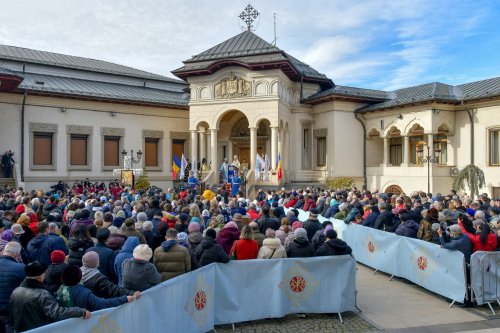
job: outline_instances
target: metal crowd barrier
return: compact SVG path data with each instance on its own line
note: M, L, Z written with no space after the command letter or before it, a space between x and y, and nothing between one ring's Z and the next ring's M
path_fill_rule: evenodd
M500 252L497 251L493 252L477 251L471 257L471 264L470 268L471 274L471 286L473 294L478 305L487 304L494 315L496 315L491 303L496 301L500 306Z

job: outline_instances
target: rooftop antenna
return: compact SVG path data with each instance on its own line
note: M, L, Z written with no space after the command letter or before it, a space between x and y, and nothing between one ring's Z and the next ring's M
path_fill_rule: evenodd
M239 18L247 25L247 29L248 31L252 31L253 25L254 20L261 14L256 10L249 4L248 4L244 10L240 13Z
M274 13L274 39L272 44L275 46L276 46L277 42L276 27L276 13Z

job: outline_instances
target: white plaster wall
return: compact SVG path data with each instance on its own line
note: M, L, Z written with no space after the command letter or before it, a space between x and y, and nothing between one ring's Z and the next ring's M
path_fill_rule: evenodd
M13 158L18 163L20 159L21 145L21 113L22 95L0 94L0 154L3 154L5 151L10 150L15 154Z

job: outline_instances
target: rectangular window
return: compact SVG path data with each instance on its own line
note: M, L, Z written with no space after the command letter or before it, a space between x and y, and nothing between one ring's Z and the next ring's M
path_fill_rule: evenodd
M120 137L112 136L105 136L104 139L104 166L118 166L120 165L120 161L119 157L120 153Z
M158 166L158 149L159 139L153 138L146 138L145 141L145 166L148 167L154 167Z
M410 163L415 164L421 164L418 158L418 154L417 152L419 143L420 143L424 140L424 136L411 136L410 139L409 155Z
M88 135L83 135L71 134L70 141L70 165L87 165L88 163L87 157L88 141Z
M490 146L489 144L490 152L490 165L500 165L500 129L493 129L495 130L490 130Z
M440 150L440 152L438 158L438 164L441 165L446 165L447 163L447 136L444 134L437 134L434 138L433 149L435 150L433 151Z
M33 137L33 165L44 166L53 165L53 133L34 132Z
M317 139L317 166L326 166L326 137L320 137L318 138Z
M402 140L401 136L396 138L390 138L390 163L394 166L399 166L402 162L402 156L403 158L402 149Z

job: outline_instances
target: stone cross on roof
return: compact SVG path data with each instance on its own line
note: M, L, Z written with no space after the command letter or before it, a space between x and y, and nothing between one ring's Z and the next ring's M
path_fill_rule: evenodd
M253 8L249 3L246 8L240 13L239 18L244 22L245 22L249 31L251 30L253 26L252 24L259 15L259 12Z

